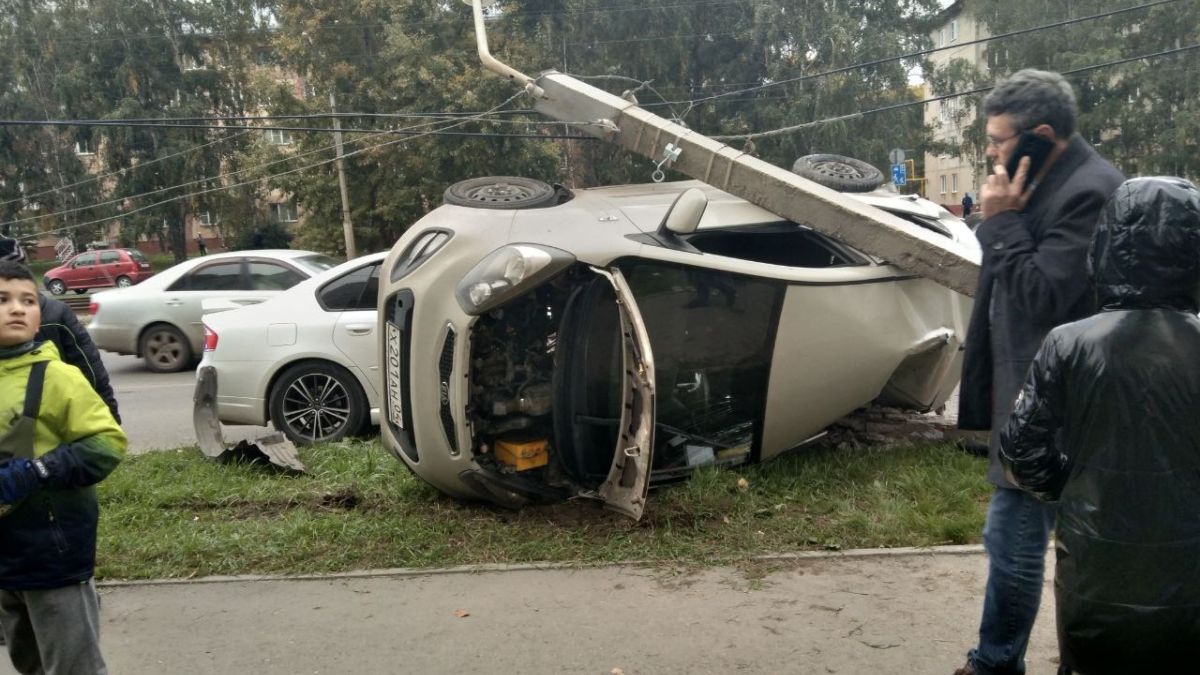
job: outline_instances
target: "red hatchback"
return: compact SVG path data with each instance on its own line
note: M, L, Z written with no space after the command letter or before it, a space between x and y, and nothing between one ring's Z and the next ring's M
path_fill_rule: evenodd
M63 264L46 272L43 279L46 287L53 295L61 295L69 289L81 294L89 289L114 286L120 288L127 287L140 282L153 275L149 261L140 251L129 249L107 249L79 253Z

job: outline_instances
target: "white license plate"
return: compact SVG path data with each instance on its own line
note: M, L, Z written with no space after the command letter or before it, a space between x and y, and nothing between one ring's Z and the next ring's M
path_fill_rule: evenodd
M393 322L386 322L386 363L388 416L391 423L402 429L404 428L403 413L403 406L401 390L404 374L402 368L402 335L400 330Z

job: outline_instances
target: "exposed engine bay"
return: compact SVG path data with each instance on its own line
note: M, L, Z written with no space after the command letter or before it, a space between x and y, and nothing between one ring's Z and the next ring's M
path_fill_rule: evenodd
M541 482L559 483L563 482L546 475L554 448L553 437L554 377L560 327L571 288L584 273L572 270L508 304L481 316L473 327L470 357L470 401L467 412L474 441L473 451L481 466L507 474L532 472Z

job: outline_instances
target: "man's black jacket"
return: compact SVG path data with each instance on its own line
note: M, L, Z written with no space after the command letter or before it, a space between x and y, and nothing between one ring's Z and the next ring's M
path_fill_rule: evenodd
M39 294L39 301L41 309L41 325L35 340L49 340L55 344L63 361L78 368L107 405L119 424L121 420L118 411L118 407L108 374L104 366L97 348L84 327L80 324L73 311L65 303Z
M966 341L959 407L959 426L964 429L993 430L988 478L995 485L1010 486L999 465L996 451L998 430L1010 412L1030 364L1047 333L1055 326L1090 315L1096 307L1086 266L1086 254L1098 218L1106 200L1124 180L1123 175L1099 155L1079 136L1074 134L1063 154L1053 163L1022 212L1006 211L987 218L976 230L983 254L979 281Z

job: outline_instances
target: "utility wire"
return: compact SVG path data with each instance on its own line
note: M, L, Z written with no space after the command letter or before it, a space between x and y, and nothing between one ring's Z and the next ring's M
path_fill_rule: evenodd
M1113 16L1176 2L1179 0L1156 0L1156 1L1130 7L1018 30L996 35L946 46L922 50L901 55L865 62L808 75L791 78L734 91L726 92L687 102L691 107L711 101L734 95L752 92L786 84L794 83L917 57L939 52L1007 38Z
M222 138L194 147L150 160L143 161L128 168L98 175L64 186L44 190L1 202L0 206L7 205L15 202L27 200L34 200L38 197L48 194L65 190L120 175L126 172L152 165L182 155L197 151L209 146L229 141L249 133L249 130L238 134Z
M151 204L126 211L116 215L44 231L22 237L28 239L85 227L121 218L165 204L218 191L226 190L260 182L272 178L276 178L335 162L340 158L335 157L292 169L287 171L260 177L228 185L223 185L172 197ZM343 154L342 159L373 150L417 139L421 136L415 136L396 139ZM526 93L522 91L515 94L484 114L490 114ZM440 129L429 132L430 134L465 124L472 120L468 118L446 125ZM185 187L181 185L171 189Z
M57 211L52 215L64 215L120 203L130 199L135 199L167 191L205 183L221 176L214 177L210 176L180 184L157 189L135 195L110 200L90 205ZM311 155L335 149L337 144L330 144L300 154L292 155L260 165L243 168L223 175L230 176L265 168ZM39 219L50 214L42 214L0 223L0 227L17 224ZM347 142L351 143L361 142L387 134L380 133L352 139ZM437 122L427 122L406 128L411 129L432 126ZM467 118L463 123L471 120Z
M151 123L94 121L84 122L69 120L0 120L0 126L10 126L107 127L132 128L228 130L310 132L327 132L358 133L376 135L429 135L475 137L522 138L562 138L575 139L592 138L581 136L560 136L526 133L452 132L436 131L432 132L414 131L402 129L375 129L316 127L224 125L202 124ZM531 121L527 124L543 125L552 124L560 126L561 122L541 121ZM487 119L471 119L468 121L493 122ZM525 123L522 121L502 120L505 122ZM438 121L452 121L447 118Z
M987 86L953 93L866 110L785 127L764 132L732 135L715 135L708 138L721 141L742 140L749 140L789 133L834 122L859 118L866 115L972 95L990 91L995 86ZM1074 75L1141 60L1147 60L1194 50L1200 49L1200 44L1183 47L1101 63L1061 72L1063 76Z

